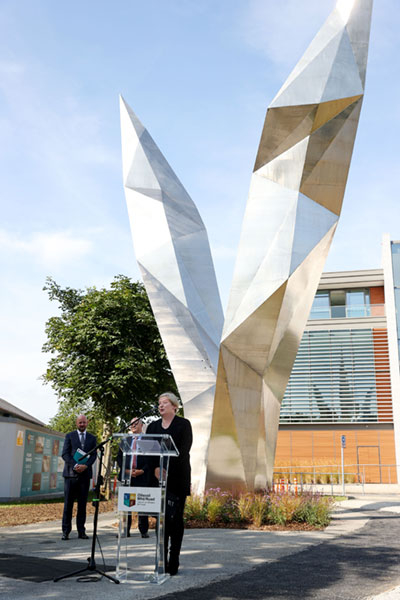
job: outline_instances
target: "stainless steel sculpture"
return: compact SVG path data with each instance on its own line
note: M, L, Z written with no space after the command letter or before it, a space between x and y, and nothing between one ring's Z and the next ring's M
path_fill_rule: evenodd
M123 156L123 172L125 191L136 255L143 279L185 409L185 416L191 420L196 439L191 455L192 466L198 489L204 489L206 473L206 459L210 435L219 346L223 323L223 313L206 230L195 205L149 134L131 109L121 97L121 121Z
M216 283L205 230L196 209L137 118L125 108L122 113L125 186L137 256L166 348L189 418L195 413L202 429L195 433L203 454L196 457L194 473L200 489L216 485L253 488L271 482L281 402L340 213L364 91L372 0L339 0L334 10L268 109L254 168L221 343L210 439L204 439L209 430L219 330L222 320ZM197 299L192 305L185 290L194 287L202 289L201 314L207 314L207 327L197 316ZM193 368L182 368L180 349L184 344L197 351ZM202 421L193 407L202 403L206 397L207 417ZM175 255L176 239L184 235L184 253ZM204 364L204 388L198 389L201 360ZM167 218L166 207L174 212L173 218ZM213 321L210 314L215 310L218 317ZM194 227L186 231L187 219ZM153 216L149 202L156 208Z

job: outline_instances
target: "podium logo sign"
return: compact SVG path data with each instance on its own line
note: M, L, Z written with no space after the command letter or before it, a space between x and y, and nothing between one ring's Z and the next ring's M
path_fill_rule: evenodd
M118 511L159 513L161 504L161 491L159 488L145 487L132 487L122 486L118 488Z
M124 506L132 507L135 506L136 502L136 494L126 493L124 495Z

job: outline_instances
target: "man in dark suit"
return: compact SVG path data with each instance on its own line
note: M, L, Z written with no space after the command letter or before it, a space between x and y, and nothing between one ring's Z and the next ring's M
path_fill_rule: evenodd
M95 436L86 431L87 427L88 421L85 415L79 415L76 420L77 430L71 432L66 435L62 453L62 457L65 463L63 472L64 482L64 507L62 523L62 540L68 540L72 527L72 514L74 501L76 500L78 505L76 522L78 533L78 537L82 539L89 539L85 531L86 511L86 507L90 481L92 474L92 466L97 457L95 453L90 456L82 463L78 463L79 455L88 452L97 446L97 441Z
M130 455L126 455L125 468L125 473L123 477L122 470L123 453L120 447L117 458L117 463L120 469L118 479L121 481L126 480L131 486L140 487L144 487L148 486L148 478L149 472L146 457L134 454ZM126 441L134 453L137 440L139 439L143 429L143 422L139 419L133 418L130 423L130 429L133 435L127 438ZM138 527L141 534L142 538L148 538L149 521L147 515L138 515ZM127 522L127 537L130 537L130 532L132 520L132 516L129 512Z

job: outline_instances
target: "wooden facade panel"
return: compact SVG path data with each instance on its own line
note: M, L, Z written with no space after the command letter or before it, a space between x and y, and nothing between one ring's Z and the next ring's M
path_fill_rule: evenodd
M292 431L292 458L295 459L299 456L309 462L309 461L313 459L313 431Z
M382 286L378 286L376 287L371 287L370 290L370 303L373 305L380 304L384 304L385 302L384 291L384 287Z
M363 445L364 446L379 446L380 441L379 440L379 430L367 429L369 430L359 430L356 432L357 438L357 445L359 446Z
M391 402L391 386L390 377L389 356L387 334L387 329L373 328L373 335L374 354L375 366L376 392L377 396L378 418L379 422L392 422L393 418Z
M324 459L327 460L326 464L335 464L336 458L334 439L334 433L331 431L314 431L313 434L313 445L314 453L313 451L314 460L320 461Z
M385 306L384 289L383 285L378 287L374 287L370 288L370 292L371 316L385 316Z
M386 431L380 431L380 437L381 459L383 463L388 464L394 464L396 460L395 453L395 449L394 430L388 430Z
M288 464L292 462L291 449L291 431L279 431L275 458L275 464L280 465L284 464Z
M344 460L346 472L360 478L365 475L366 482L377 483L397 483L395 462L396 462L395 454L394 433L393 429L387 430L381 430L370 428L366 429L320 430L316 431L308 430L287 430L279 431L275 464L277 468L285 466L321 467L325 465L341 465L341 436L346 435L346 447L344 451Z
M379 446L358 446L358 459L361 473L365 483L372 483L381 482L382 478L382 470L380 466L380 457Z
M396 467L392 466L396 464L394 430L389 431L385 430L380 432L380 455L382 467L382 483L393 483L397 481Z

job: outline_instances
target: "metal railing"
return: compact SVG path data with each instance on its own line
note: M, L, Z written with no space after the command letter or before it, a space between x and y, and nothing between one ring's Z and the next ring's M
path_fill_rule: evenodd
M297 466L279 467L274 470L274 486L286 486L285 489L293 491L294 486L299 486L301 491L309 489L309 486L322 485L330 485L333 496L334 486L341 485L345 492L345 485L360 485L362 489L362 493L365 494L365 483L372 483L380 484L384 482L390 484L397 483L397 465L389 464L346 464L344 467L344 478L342 474L341 465L333 465ZM371 468L379 470L379 481L369 481Z
M320 307L316 307L312 308L309 316L309 320L324 319L347 318L360 318L380 316L385 316L385 304L362 304L360 305L344 305Z
M344 495L346 489L346 476L350 476L354 477L355 481L347 482L347 484L356 485L360 485L364 495L365 493L365 480L363 474L346 472L343 482L342 475L340 469L330 472L324 472L322 475L328 480L322 481L317 475L313 480L311 472L302 472L297 470L295 475L289 476L286 472L286 478L281 476L285 474L275 471L274 474L274 491L288 491L295 492L312 491L315 485L319 485L330 486L332 497L334 494L334 486L341 485Z

